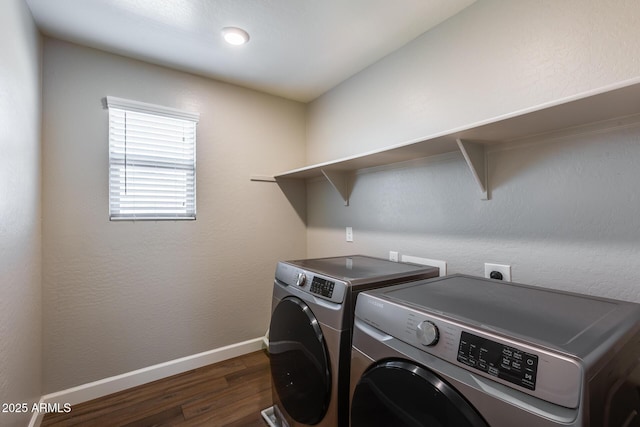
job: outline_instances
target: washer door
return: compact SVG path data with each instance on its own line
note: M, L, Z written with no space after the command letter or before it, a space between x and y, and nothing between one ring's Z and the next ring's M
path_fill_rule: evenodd
M418 365L405 361L383 361L365 372L355 388L351 408L351 427L389 426L400 427L488 427L486 423L474 408L454 389L430 371Z
M308 306L301 299L289 297L282 300L276 307L272 315L269 335L270 339L269 343L270 361L273 385L286 412L296 421L305 424L316 424L322 420L329 406L331 387L331 379L328 353L321 329L317 320Z

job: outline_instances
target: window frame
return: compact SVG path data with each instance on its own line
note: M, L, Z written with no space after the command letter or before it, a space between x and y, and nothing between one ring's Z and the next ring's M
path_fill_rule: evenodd
M109 111L109 144L109 160L108 187L109 217L110 221L162 221L195 220L197 211L196 207L196 156L197 136L196 131L199 120L199 113L190 112L173 108L110 96L106 96L106 106ZM137 165L126 160L127 155L124 154L125 160L114 160L115 135L111 133L115 131L114 121L116 112L112 110L122 110L126 116L127 113L150 115L160 118L166 118L190 122L193 126L193 140L192 144L193 150L193 164L189 161L186 168L177 158L174 163L163 158L163 166L149 164L143 165ZM187 210L173 214L166 211L140 213L134 212L126 214L112 208L123 200L114 201L112 192L114 164L118 167L118 161L125 169L129 167L151 171L156 171L169 168L164 165L174 165L174 170L183 170L189 173L193 172L193 212ZM185 200L189 200L190 192L186 189L184 193ZM124 133L128 135L125 126Z

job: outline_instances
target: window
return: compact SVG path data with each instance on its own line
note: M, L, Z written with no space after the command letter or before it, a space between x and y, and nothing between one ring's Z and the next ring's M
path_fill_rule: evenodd
M169 108L107 96L107 105L109 112L109 214L111 220L193 220L196 216L196 172L195 164L196 125L200 115Z

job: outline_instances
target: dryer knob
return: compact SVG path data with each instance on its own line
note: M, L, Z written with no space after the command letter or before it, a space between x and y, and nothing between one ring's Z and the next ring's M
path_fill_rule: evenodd
M425 346L431 346L435 345L438 341L439 337L439 332L437 326L433 323L429 321L422 321L418 326L416 331L416 335L419 343Z
M296 285L301 287L304 286L304 285L306 281L306 276L305 274L301 272L302 273L298 273L296 281Z

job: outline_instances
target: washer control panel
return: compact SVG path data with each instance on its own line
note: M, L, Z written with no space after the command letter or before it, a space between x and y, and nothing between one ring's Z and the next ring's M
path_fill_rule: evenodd
M458 349L457 360L466 365L525 388L535 391L538 365L538 356L511 346L505 345L477 335L462 331Z
M466 320L456 319L444 313L427 311L423 308L414 307L364 292L358 295L355 317L378 330L380 334L391 336L384 343L392 347L394 342L401 342L481 376L539 398L569 408L576 408L579 403L582 380L582 368L576 359L509 335L506 331L498 331L480 324L475 324Z
M433 322L426 320L418 324L416 328L416 336L418 340L422 345L427 346L432 346L438 343L439 337L439 331L437 327Z

